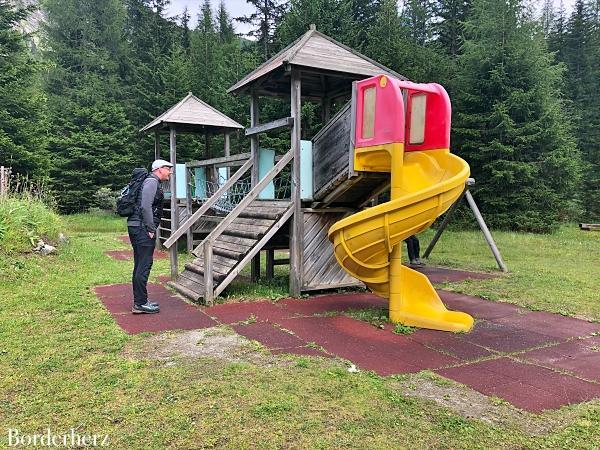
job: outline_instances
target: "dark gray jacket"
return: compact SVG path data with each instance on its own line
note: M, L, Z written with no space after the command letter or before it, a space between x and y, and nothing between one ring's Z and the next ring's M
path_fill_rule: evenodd
M164 196L159 179L155 174L151 173L143 182L140 194L139 208L135 215L130 216L127 222L128 226L143 226L149 232L155 233L157 228L160 224L162 213Z

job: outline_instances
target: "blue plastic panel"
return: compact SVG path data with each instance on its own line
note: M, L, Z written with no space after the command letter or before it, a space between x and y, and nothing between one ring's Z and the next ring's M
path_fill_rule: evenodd
M259 169L258 171L259 181L274 167L275 163L275 150L271 149L259 149ZM272 180L259 195L258 198L261 199L275 199L275 193L274 184Z
M312 141L301 140L301 144L300 153L301 157L300 162L300 177L301 199L306 200L312 200L313 196L313 163L312 159L313 155L312 150Z

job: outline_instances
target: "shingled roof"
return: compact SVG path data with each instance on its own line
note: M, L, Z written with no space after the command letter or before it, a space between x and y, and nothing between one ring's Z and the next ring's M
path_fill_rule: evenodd
M140 130L140 132L145 133L167 129L172 125L176 129L199 132L209 130L215 132L225 131L229 129L243 129L244 127L235 121L211 106L201 100L190 92L181 101L159 116Z
M289 66L298 66L302 71L302 95L320 97L327 95L339 88L336 84L341 80L346 80L345 85L352 81L384 73L402 79L407 79L401 75L352 49L321 33L312 26L309 31L228 89L230 93L240 94L251 88L255 88L257 92L269 95L289 94L289 70Z

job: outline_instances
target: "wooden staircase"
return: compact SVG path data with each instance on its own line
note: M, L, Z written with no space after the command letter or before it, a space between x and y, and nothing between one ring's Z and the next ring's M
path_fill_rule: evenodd
M287 221L291 215L293 204L289 201L267 200L255 199L222 232L212 243L212 282L213 296L219 295L226 287L264 246L269 240ZM197 258L185 265L184 271L180 273L176 281L172 281L167 284L183 295L194 301L198 301L205 297L206 288L205 277L205 246L201 244L193 252Z

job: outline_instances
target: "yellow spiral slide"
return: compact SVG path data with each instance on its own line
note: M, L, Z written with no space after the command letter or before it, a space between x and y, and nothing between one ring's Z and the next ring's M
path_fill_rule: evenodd
M389 299L389 320L411 326L448 331L469 331L473 325L473 318L466 313L447 310L426 276L403 265L401 261L402 241L410 236L425 230L460 197L469 174L469 167L466 162L446 149L404 152L404 143L392 143L355 149L354 166L357 171L391 172L391 200L343 219L332 226L329 231L329 238L333 243L337 261L349 274L365 283L375 294Z

